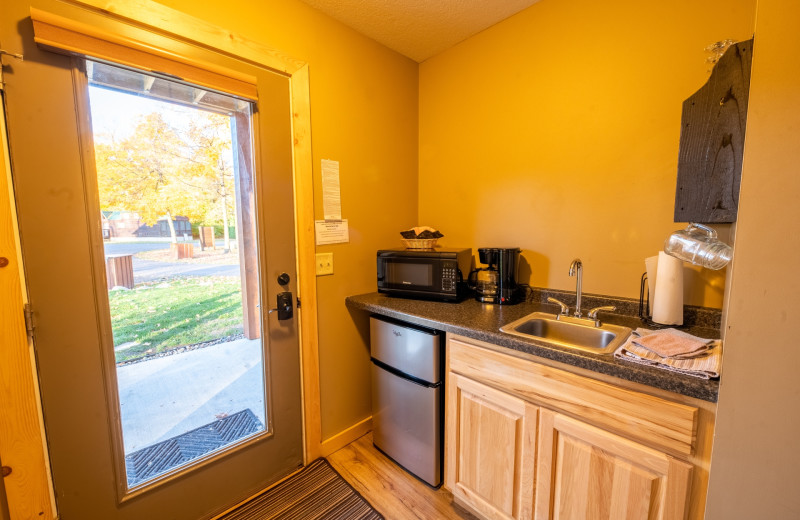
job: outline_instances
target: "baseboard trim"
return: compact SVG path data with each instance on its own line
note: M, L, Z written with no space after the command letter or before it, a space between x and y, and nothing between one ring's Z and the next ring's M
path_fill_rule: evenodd
M321 442L320 446L321 456L326 457L361 437L372 430L372 417L370 416L357 423L343 431Z

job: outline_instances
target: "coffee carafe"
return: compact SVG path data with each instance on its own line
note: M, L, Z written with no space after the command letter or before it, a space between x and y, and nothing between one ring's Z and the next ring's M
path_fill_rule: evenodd
M488 266L475 269L469 275L470 286L475 290L476 298L480 302L503 304L516 304L524 298L524 291L516 281L519 256L521 250L517 248L478 248L479 262Z

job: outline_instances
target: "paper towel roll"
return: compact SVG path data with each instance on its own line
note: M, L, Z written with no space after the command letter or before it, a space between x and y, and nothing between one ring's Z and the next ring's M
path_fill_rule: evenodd
M657 266L657 274L652 320L657 323L668 325L683 325L683 261L659 251Z
M658 256L656 255L645 259L647 277L649 301L649 315L652 316L655 300L655 291L657 276Z

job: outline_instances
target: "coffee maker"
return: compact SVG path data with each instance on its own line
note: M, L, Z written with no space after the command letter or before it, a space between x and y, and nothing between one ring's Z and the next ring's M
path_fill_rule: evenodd
M521 251L519 248L478 248L479 262L489 267L474 269L470 274L469 279L470 285L475 291L477 300L485 303L512 304L520 302L524 297L524 288L519 285L516 280L519 255Z

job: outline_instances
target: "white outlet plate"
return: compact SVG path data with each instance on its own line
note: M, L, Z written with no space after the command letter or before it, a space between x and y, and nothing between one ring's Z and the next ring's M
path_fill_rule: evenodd
M316 276L327 275L332 275L334 271L333 270L333 253L316 253Z

